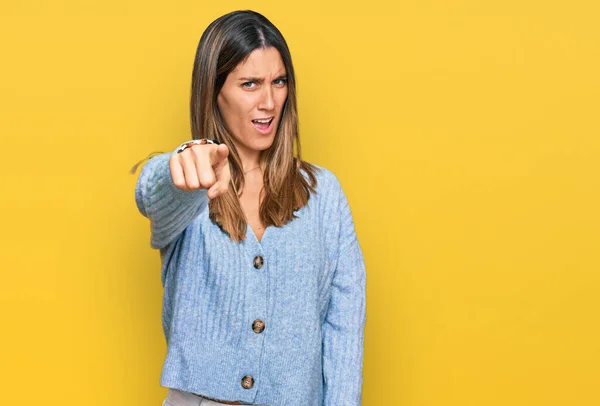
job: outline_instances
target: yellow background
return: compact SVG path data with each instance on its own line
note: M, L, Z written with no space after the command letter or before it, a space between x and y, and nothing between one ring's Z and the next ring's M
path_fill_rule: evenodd
M167 391L158 382L166 348L161 328L160 258L149 246L149 222L136 211L133 193L136 177L127 173L132 165L152 151L168 151L189 138L188 98L194 54L199 37L210 21L232 10L250 8L265 14L286 36L297 72L303 158L336 172L348 196L367 265L367 307L363 399L364 406L600 405L600 333L599 324L600 240L599 7L595 1L484 1L345 2L135 1L7 1L0 7L1 211L1 405L160 405Z

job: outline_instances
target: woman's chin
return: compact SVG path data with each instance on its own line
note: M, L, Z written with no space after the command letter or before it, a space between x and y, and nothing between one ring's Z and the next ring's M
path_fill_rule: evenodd
M261 136L259 137L252 137L248 139L243 142L242 147L243 149L251 151L260 152L269 149L273 144L274 136ZM240 144L237 141L236 144L239 148Z
M274 132L273 134L269 134L256 136L252 137L252 148L258 150L264 150L270 148L273 143L275 137L274 136Z

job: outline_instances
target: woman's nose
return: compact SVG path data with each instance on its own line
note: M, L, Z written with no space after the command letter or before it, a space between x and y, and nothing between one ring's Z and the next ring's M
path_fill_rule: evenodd
M273 90L272 86L265 86L262 92L261 97L260 104L259 108L261 108L265 110L273 110L274 108L274 99Z

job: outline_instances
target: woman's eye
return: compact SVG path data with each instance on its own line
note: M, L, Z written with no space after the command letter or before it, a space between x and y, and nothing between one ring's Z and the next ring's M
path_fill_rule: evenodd
M278 79L274 82L280 82L277 84L283 84L287 83L287 79Z
M253 84L255 83L253 82L246 82L242 84L242 86L248 88L252 88L249 86L246 85Z

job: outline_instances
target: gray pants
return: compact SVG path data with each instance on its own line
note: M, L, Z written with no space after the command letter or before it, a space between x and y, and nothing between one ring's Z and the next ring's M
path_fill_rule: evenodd
M218 406L223 405L227 406L226 404L207 399L198 395L192 393L174 389L169 388L168 392L167 397L163 402L162 406Z

